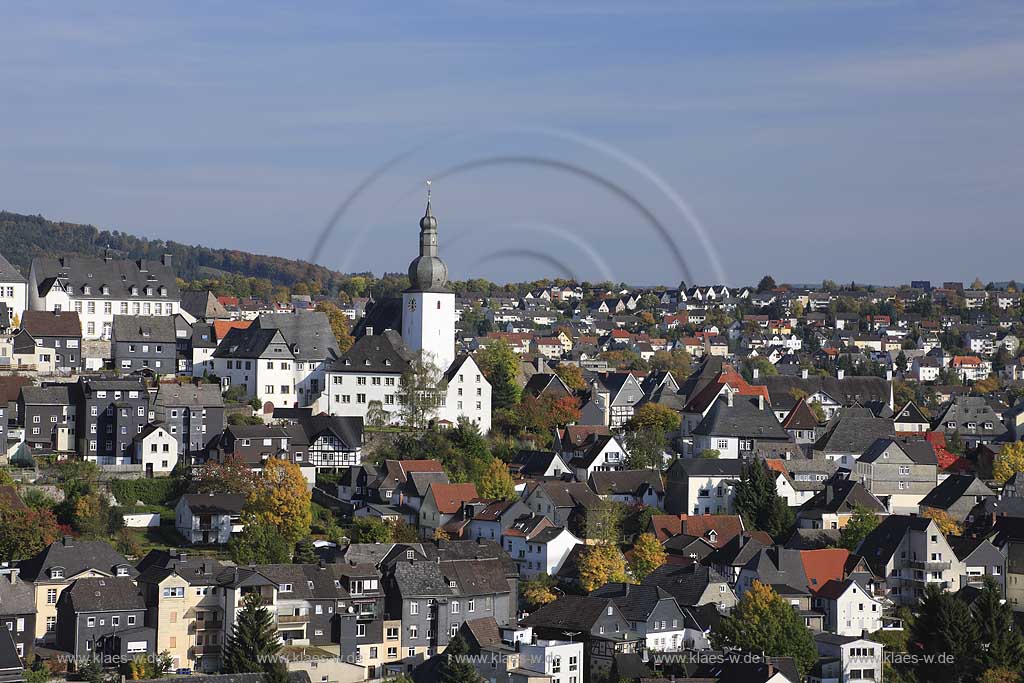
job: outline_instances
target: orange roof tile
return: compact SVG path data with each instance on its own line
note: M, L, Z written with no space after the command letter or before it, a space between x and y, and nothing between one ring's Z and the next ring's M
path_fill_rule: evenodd
M217 341L222 340L227 334L230 329L245 329L249 327L252 321L247 320L231 321L224 321L218 320L214 322L214 334Z
M436 483L429 486L433 494L438 511L443 514L453 514L459 511L464 503L478 499L478 495L474 484L470 483L460 484L440 484Z
M851 553L845 549L820 549L818 550L806 550L800 551L803 564L808 581L808 587L813 593L821 588L830 580L843 581L845 567Z

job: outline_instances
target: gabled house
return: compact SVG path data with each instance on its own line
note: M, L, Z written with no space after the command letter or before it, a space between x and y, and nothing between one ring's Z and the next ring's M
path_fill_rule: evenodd
M611 372L598 374L591 383L590 392L590 400L584 407L584 424L601 424L615 428L620 428L632 417L635 407L644 397L644 393L636 376L630 372Z
M560 478L567 474L573 473L572 469L559 454L553 451L537 451L524 449L518 451L509 464L509 469L513 477L530 478Z
M432 483L428 489L419 511L419 522L421 537L425 539L432 539L437 532L452 520L463 508L466 503L480 500L475 485L471 483L458 484L440 483Z
M17 566L0 566L0 633L5 627L12 639L12 645L17 656L25 661L33 661L36 627L36 617L35 590L32 584L20 578L20 570Z
M707 451L718 451L720 459L750 458L755 451L768 452L788 446L793 440L779 423L772 411L766 407L763 397L751 400L728 393L718 398L705 417L691 432L692 440L691 456Z
M922 515L928 510L940 510L948 514L957 522L965 521L973 508L988 499L994 499L997 495L979 478L973 474L951 474L920 500L919 510Z
M100 578L78 578L62 593L57 604L57 647L72 654L75 662L84 662L94 658L105 668L129 662L135 657L155 656L155 629L145 625L146 603L140 590L129 577L104 577Z
M502 545L519 567L520 578L531 579L542 573L554 576L560 571L574 548L582 544L582 541L565 528L556 526L545 516L532 513L519 517L502 534Z
M866 408L855 407L843 409L829 421L822 436L816 441L813 447L814 452L836 462L842 467L853 470L858 459L879 439L895 439L895 430L891 419L876 417Z
M1006 595L1006 575L1007 559L991 541L983 536L968 536L951 536L947 539L957 558L963 565L965 572L960 578L960 586L954 586L953 590L969 585L982 586L986 580L991 579L999 586L1004 596Z
M619 471L596 471L591 474L588 482L590 486L600 497L631 506L642 505L661 509L664 504L664 487L660 472L656 470L621 470Z
M921 500L937 485L937 459L932 444L925 440L903 441L887 438L882 438L875 441L857 461L855 476L875 497L887 500L889 511L916 511Z
M883 604L867 590L851 578L842 580L831 579L816 591L812 600L813 607L824 614L823 625L825 631L842 636L862 636L882 629Z
M674 598L680 607L695 607L711 604L724 611L736 605L737 599L725 578L709 567L697 564L685 566L666 564L653 571L641 581L642 585L659 587Z
M923 438L925 434L931 430L930 420L926 417L914 401L910 400L901 409L897 411L893 421L896 434L902 438L912 437Z
M245 497L237 494L211 494L186 494L180 497L175 506L175 528L189 543L208 545L225 545L230 539L232 534L243 532L243 526L240 519L242 510L245 504Z
M579 452L567 461L573 470L578 481L585 482L595 472L613 471L623 469L628 453L620 438L613 435L598 435L591 440L585 450Z
M958 588L960 577L965 573L964 566L934 521L914 515L890 515L866 536L855 551L866 560L874 575L884 582L888 595L893 602L903 605L916 605L923 595L925 586L934 583L947 590Z
M22 315L20 323L21 332L29 335L36 345L36 354L53 353L52 366L57 370L76 372L84 368L84 362L81 345L82 337L82 329L79 315L73 311L44 311L26 310ZM40 365L48 365L44 361Z
M799 528L814 529L842 529L853 515L857 508L864 508L873 512L877 515L889 514L885 505L858 481L837 475L829 479L820 491L802 505L797 513L797 524Z
M587 518L589 511L603 507L603 502L586 483L580 482L546 481L527 486L526 493L523 499L529 509L536 514L548 517L556 526L567 528L580 538L586 536Z
M673 597L663 589L655 585L631 585L627 583L608 583L591 592L592 597L612 599L629 623L631 630L644 640L644 650L648 652L677 652L684 649L687 638L687 622L685 613ZM690 637L691 643L695 635L691 630Z
M115 367L121 374L149 374L157 376L177 373L177 335L173 317L163 316L114 315L113 319L111 339L111 353Z
M988 444L999 439L1008 431L999 416L982 396L957 396L940 411L935 421L935 430L945 432L947 438L957 434L968 449L972 449L982 444Z
M741 478L743 473L743 462L737 459L725 459L693 458L676 460L665 473L666 487L666 512L673 514L733 514L734 486Z
M56 641L57 605L61 593L79 578L100 578L135 577L138 573L134 567L105 541L82 541L69 536L51 544L34 556L19 563L20 578L34 586L36 612L35 639L45 644L52 644Z

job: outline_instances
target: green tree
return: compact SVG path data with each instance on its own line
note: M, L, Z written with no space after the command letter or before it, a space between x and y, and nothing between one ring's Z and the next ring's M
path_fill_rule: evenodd
M391 542L392 538L392 530L381 519L374 517L359 517L354 520L350 532L352 542L357 543L384 543Z
M755 580L751 588L744 593L739 603L730 614L722 619L718 628L712 632L712 643L715 648L737 648L746 652L763 653L768 656L791 657L795 660L801 675L805 675L818 658L817 650L813 639L798 613L767 585Z
M784 499L778 496L775 484L762 461L756 460L745 467L741 479L735 487L735 509L743 518L748 527L764 531L776 538L780 537L793 526L795 516Z
M650 362L651 370L662 372L670 372L677 381L681 383L685 377L689 375L691 368L692 360L689 353L682 348L677 348L670 351L658 351L653 354Z
M350 320L341 310L338 306L329 302L321 302L316 305L315 310L322 312L326 315L337 342L339 348L342 353L346 352L350 349L354 342L354 338L350 331Z
M863 539L873 530L877 527L880 521L877 515L868 508L861 506L856 506L850 518L840 533L840 546L852 552L855 551Z
M246 524L244 532L239 534L233 534L228 544L228 551L233 560L238 564L284 564L289 562L291 546L274 525L264 521L257 521Z
M647 427L628 432L624 437L626 454L626 467L630 469L660 469L663 463L664 455L666 449L667 441L665 432L657 428Z
M433 360L420 353L410 361L407 370L402 373L397 393L400 414L407 427L421 429L426 427L440 405L444 396L444 385L442 371L434 364Z
M307 537L301 540L296 544L292 562L295 564L313 564L317 563L318 559L312 537Z
M543 572L532 579L523 581L521 585L521 595L529 610L535 610L557 599L555 589L557 586L557 580L553 577Z
M577 365L563 363L558 365L554 371L563 381L570 390L577 391L582 391L587 389L587 384L583 376L581 368Z
M911 638L918 653L931 658L918 665L918 674L921 680L938 683L962 681L974 672L977 663L978 649L978 627L965 603L950 592L945 591L935 583L928 583L925 589L925 593L920 605L920 610L911 633Z
M235 619L235 626L225 641L222 667L225 673L254 673L267 671L277 656L281 647L272 613L264 605L258 593L249 593L244 597L242 607Z
M466 659L469 651L466 643L460 633L456 633L450 640L443 654L443 660L439 668L438 677L440 683L480 683L483 679L476 671L472 663Z
M505 500L510 501L517 499L514 482L508 469L504 462L494 459L488 466L477 486L480 497L487 499Z
M775 289L776 287L776 282L773 277L769 275L766 275L762 277L757 286L757 292L763 292Z
M1019 671L1024 669L1024 639L1015 622L1011 606L1002 599L1002 591L996 582L990 577L986 577L985 584L981 595L974 605L974 617L978 627L978 641L981 645L979 656L979 662L982 669L1005 668Z
M710 459L716 459L720 458L721 452L717 449L712 449L703 449L698 455L699 458Z
M636 430L646 428L654 428L666 433L677 431L681 423L681 417L679 413L664 405L656 403L646 403L636 410L626 425L627 430Z
M58 539L61 534L55 515L49 510L2 508L0 512L0 561L9 561L30 558Z

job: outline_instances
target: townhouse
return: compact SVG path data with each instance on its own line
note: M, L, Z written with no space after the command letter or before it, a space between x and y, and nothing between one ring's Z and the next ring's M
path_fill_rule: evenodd
M178 443L178 457L185 463L190 464L196 459L201 460L211 441L224 429L226 422L224 403L219 385L207 383L160 382L153 400L153 419L162 423Z
M116 369L122 374L127 375L140 373L157 376L177 373L177 333L174 318L170 316L113 315L113 317L111 336L111 355Z
M673 514L687 513L698 514L733 514L734 485L742 478L744 463L737 459L725 459L693 458L676 460L665 473L666 487L666 512Z
M875 441L856 462L856 477L872 495L880 499L887 499L889 511L916 511L922 500L937 486L937 460L933 445L925 440L906 441L884 438Z
M84 662L94 659L106 668L119 666L135 658L155 655L155 629L145 625L146 605L142 593L131 578L125 577L76 578L61 594L57 603L57 624L56 645L74 658L74 668L80 668Z
M82 347L82 328L79 316L75 311L35 311L29 310L22 315L19 334L14 338L17 347L19 335L27 335L35 343L37 356L44 353L52 353L52 365L55 370L73 373L80 371L84 366ZM41 366L49 365L48 361L39 360Z

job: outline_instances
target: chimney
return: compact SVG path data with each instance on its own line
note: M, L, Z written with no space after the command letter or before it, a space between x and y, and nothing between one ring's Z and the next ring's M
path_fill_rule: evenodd
M172 263L172 255L168 253L164 253L161 257L161 264L167 267L171 267Z
M109 262L112 260L112 256L111 251L109 245L107 245L104 250L104 254L103 259L105 262Z
M365 334L369 336L373 336L374 332L374 328L371 326L366 326L365 329Z
M803 368L801 371L801 378L806 380L809 376L809 372L807 368Z
M826 504L830 504L832 502L834 495L834 488L832 483L828 483L825 487L825 500Z
M759 409L763 411L764 409L764 398L763 394L759 394L758 397L758 405Z
M733 407L733 393L729 391L726 391L727 403L728 407Z
M755 366L752 370L752 378L756 380L757 379L759 379L759 369Z
M65 547L73 547L74 543L73 537L69 536L64 536L62 539L62 545Z
M845 378L845 370L843 369L838 369L837 372L837 379L842 380Z

